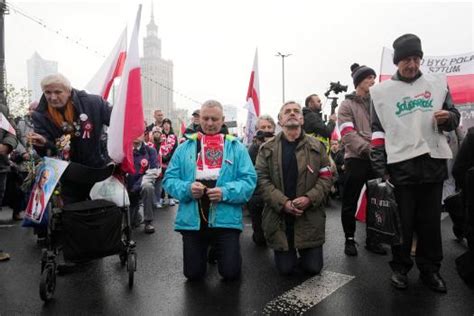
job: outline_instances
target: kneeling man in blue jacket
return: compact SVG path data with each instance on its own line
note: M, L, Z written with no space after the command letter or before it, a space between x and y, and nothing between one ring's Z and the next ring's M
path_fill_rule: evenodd
M187 140L176 149L164 177L163 185L165 190L180 201L175 223L175 230L181 233L183 237L183 261L185 277L191 280L200 279L205 275L208 261L207 248L211 245L215 248L219 274L225 279L229 280L239 278L241 269L240 234L243 228L242 213L242 207L251 197L256 185L257 176L251 160L245 147L237 138L224 133L224 118L222 105L218 101L208 100L202 106L200 112L200 129L197 133L187 136Z

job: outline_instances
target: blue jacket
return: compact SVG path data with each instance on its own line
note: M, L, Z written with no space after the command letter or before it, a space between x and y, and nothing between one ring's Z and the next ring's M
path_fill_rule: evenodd
M158 168L157 159L157 153L155 149L150 147L143 143L142 143L140 148L137 150L133 149L133 154L135 173L127 175L127 186L129 191L134 192L140 192L142 180L143 176L148 169L154 169ZM144 165L142 167L142 161L145 160Z
M72 89L71 94L76 116L75 121L79 129L76 131L77 136L71 138L71 161L76 162L94 168L99 168L104 167L108 159L107 155L102 145L103 125L109 125L111 110L112 109L107 102L101 96L89 94L84 91ZM49 116L47 109L47 102L43 94L37 108L32 114L32 118L35 132L45 137L47 140L45 147L34 147L40 156L46 156L49 148L54 156L56 152L55 141L65 133L53 123ZM89 137L85 137L83 126L85 122L90 122L92 126ZM82 114L87 115L87 120L82 123L79 117Z
M243 229L242 218L242 205L250 199L256 186L257 175L246 148L234 136L226 135L224 149L223 163L215 186L222 188L222 201L218 203L215 208L210 210L209 217L209 227ZM175 230L200 230L200 218L198 204L191 194L191 184L195 182L197 151L197 134L190 135L187 141L178 146L169 164L163 180L163 187L168 193L180 201L175 223Z

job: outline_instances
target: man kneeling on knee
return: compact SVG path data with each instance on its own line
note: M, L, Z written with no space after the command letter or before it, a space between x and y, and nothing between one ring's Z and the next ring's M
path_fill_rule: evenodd
M324 147L319 140L306 135L302 129L303 119L301 106L294 102L287 102L282 107L278 116L282 132L261 146L257 157L256 166L258 178L258 189L262 194L265 205L263 213L263 228L267 244L274 249L275 261L277 268L281 274L291 274L297 266L299 256L301 267L308 274L318 274L323 267L323 257L322 246L325 240L325 214L323 206L332 184L329 166L329 160Z

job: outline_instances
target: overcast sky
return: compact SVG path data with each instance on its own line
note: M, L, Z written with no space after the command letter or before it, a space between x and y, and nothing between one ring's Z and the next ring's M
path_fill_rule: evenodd
M83 88L111 50L124 26L128 23L130 31L139 3L143 4L140 45L150 19L152 1L159 35L162 41L162 57L174 62L174 88L182 94L201 102L211 98L240 107L244 104L256 46L259 51L259 69L262 112L275 115L282 103L282 79L281 58L274 55L278 52L292 55L285 59L286 100L302 101L311 93L323 94L331 81L339 81L353 88L349 67L353 63L365 64L379 71L382 46L391 47L393 40L400 35L408 32L417 34L421 39L425 55L440 56L474 51L474 35L473 26L474 6L472 1L456 2L401 1L393 2L384 1L370 2L349 1L209 0L157 0L139 1L135 0L45 1L7 1L28 15L43 21L45 28L11 9L5 21L7 81L19 88L27 86L26 60L36 51L45 59L59 61L59 71L69 77L74 87ZM177 107L193 109L199 105L175 93L174 98Z

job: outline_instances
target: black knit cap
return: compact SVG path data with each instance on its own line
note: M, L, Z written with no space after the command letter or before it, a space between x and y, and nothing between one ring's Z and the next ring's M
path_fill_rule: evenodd
M402 60L410 56L418 56L421 58L423 57L423 53L421 43L421 41L419 37L413 34L404 34L396 39L393 43L394 53L393 60L394 64L398 64Z
M359 64L355 63L353 65L352 63L351 68L350 68L352 72L351 75L353 79L354 87L357 88L357 87L363 80L371 75L377 76L376 75L375 71L371 68L364 65L360 66Z

